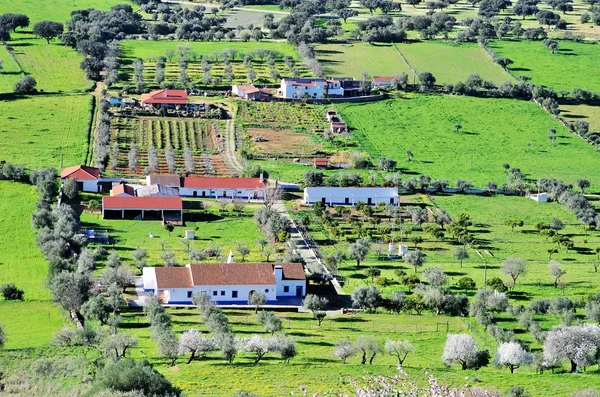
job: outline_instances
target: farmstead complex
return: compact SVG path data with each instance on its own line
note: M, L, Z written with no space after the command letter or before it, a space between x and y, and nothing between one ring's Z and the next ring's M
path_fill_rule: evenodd
M267 0L86 0L70 1L0 0L0 239L0 396L186 397L381 396L600 397L600 29L599 0L406 0Z

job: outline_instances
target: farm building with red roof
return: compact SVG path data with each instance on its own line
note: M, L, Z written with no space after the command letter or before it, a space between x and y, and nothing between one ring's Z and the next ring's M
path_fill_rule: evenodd
M164 197L110 196L104 196L102 200L102 214L104 219L129 219L152 220L161 220L165 223L181 224L183 220L182 218L183 206L181 197L174 197L170 196Z
M391 76L374 76L372 80L372 87L388 87L392 85L393 77Z
M79 191L99 193L104 192L108 193L112 187L113 183L120 180L117 178L103 178L98 168L81 165L75 165L77 166L66 167L61 172L61 179L64 184L68 179L72 179L76 181Z
M264 198L264 193L265 183L263 178L229 178L207 177L184 177L182 183L179 194L182 196L197 197L216 198L243 199L247 200Z
M188 105L188 95L186 90L172 89L163 89L165 90L153 91L146 94L142 94L141 98L141 102L143 105L166 106Z
M193 293L206 293L213 302L220 304L246 304L253 293L260 292L265 295L269 304L301 304L301 299L306 295L306 278L302 264L296 263L204 263L200 264L189 264L184 267L143 267L143 284L145 292L150 292L160 297L164 304L191 304Z

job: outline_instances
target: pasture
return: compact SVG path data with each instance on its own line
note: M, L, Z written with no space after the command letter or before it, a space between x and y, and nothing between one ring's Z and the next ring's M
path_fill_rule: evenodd
M191 242L189 249L196 249L203 250L211 246L217 246L222 249L218 259L213 257L212 261L225 261L230 251L233 251L236 260L242 260L236 250L238 244L246 245L251 249L251 253L246 257L246 261L260 261L262 256L255 240L264 237L252 219L254 211L259 206L255 204L248 204L241 214L233 213L230 203L225 213L219 212L219 206L215 200L203 200L205 210L193 209L184 210L185 227L178 227L170 234L163 228L160 221L114 220L103 220L100 213L93 213L85 212L81 214L82 226L88 228L104 229L108 231L110 237L115 243L113 247L126 262L131 262L131 252L140 246L147 249L149 256L147 263L151 266L162 264L161 254L165 250L173 250L180 265L190 263L187 246L182 243L185 230L191 230L197 228L197 238ZM200 200L184 200L184 209L196 205ZM98 198L94 195L86 195L86 198ZM150 239L149 234L153 233L154 237Z
M324 67L328 76L361 78L361 73L366 72L371 76L375 76L380 75L387 76L404 73L411 75L410 69L398 53L393 45L389 44L382 44L372 45L365 43L352 43L350 44L323 44L315 47L316 53L316 57Z
M488 46L501 57L507 57L515 62L507 68L517 77L523 75L530 78L533 84L552 87L556 90L563 90L570 91L574 88L588 89L596 92L600 91L600 81L597 77L600 72L600 45L591 43L579 43L563 40L559 41L559 49L554 55L545 47L543 43L535 41L491 41Z
M102 9L106 10L113 6L120 4L129 3L127 0L75 0L71 1L57 0L20 0L18 1L4 1L0 3L0 14L9 13L20 13L28 15L32 23L44 20L51 20L63 23L69 19L71 11L90 8Z
M438 379L456 386L497 387L504 392L514 384L522 385L535 397L542 397L549 386L553 388L553 396L568 396L572 391L595 385L598 375L596 369L580 375L552 374L547 370L542 376L525 367L517 370L511 376L508 370L489 367L476 371L470 370L462 371L456 366L448 368L443 365L440 358L446 338L446 332L468 332L468 322L455 317L435 316L428 313L423 315L363 314L328 316L319 328L308 313L276 313L282 320L284 332L296 341L298 355L286 364L275 354L267 354L261 362L255 365L251 354L240 352L232 364L227 364L217 352L198 358L189 364L185 364L187 357L180 357L175 367L169 367L166 360L156 357L156 343L149 338L150 332L145 316L140 312L123 313L124 322L121 326L138 337L138 346L132 350L132 357L149 359L161 373L190 394L218 396L229 396L237 390L247 390L264 397L301 394L300 387L305 386L310 395L319 391L347 392L350 388L350 377L364 383L364 377L370 374L392 375L396 373L396 364L392 356L378 353L371 365L360 365L360 355L350 357L345 365L332 356L335 342L348 338L354 342L358 336L370 334L382 345L386 339L409 339L416 347L416 352L408 356L403 368L420 383L426 383L423 367L432 372ZM266 335L252 311L225 310L233 329L237 335L247 337L253 334ZM199 320L199 315L195 309L170 310L175 332L196 328L205 332L205 327ZM495 343L477 327L473 327L472 333L480 348L489 349L493 356L496 348ZM477 383L469 382L474 376L478 379Z
M403 173L411 175L425 174L434 179L448 179L452 184L458 179L473 181L476 187L482 187L487 181L506 182L506 177L502 168L502 163L509 163L511 167L517 167L533 181L541 177L554 177L573 184L577 178L588 177L594 190L600 189L600 177L585 170L599 169L600 161L593 147L571 133L534 103L509 99L484 99L469 97L430 95L416 95L406 99L399 99L367 104L342 104L337 107L351 128L351 133L358 141L362 150L368 151L375 160L382 156L395 159ZM557 129L557 140L552 144L548 138L548 128ZM406 154L410 150L414 156L409 160ZM460 124L462 128L456 133L455 124Z
M0 46L0 58L3 62L3 67L0 73L0 93L8 93L13 92L13 85L23 77L22 70L12 57L4 46Z
M37 90L48 92L63 92L82 91L90 88L94 84L87 80L85 74L80 68L81 57L74 49L64 46L58 40L47 44L45 40L36 38L30 34L17 34L9 42L17 61L25 73L35 78L37 82ZM3 92L12 92L12 85L3 89ZM5 76L0 73L0 82Z
M86 157L88 138L88 125L90 116L91 96L82 94L78 95L40 95L0 100L0 159L17 164L23 164L31 168L38 168L52 166L60 169L61 164L67 165L84 163Z
M512 79L499 65L495 64L480 46L475 43L463 43L457 44L429 41L428 42L402 43L396 45L417 75L422 72L429 71L436 77L436 84L464 82L470 74L478 74L485 80L491 81L496 84Z
M600 106L595 106L580 104L582 105L562 105L561 103L560 108L561 111L560 116L564 118L569 122L575 122L578 120L583 120L588 122L590 127L589 132L600 133Z
M31 214L35 209L35 204L38 198L35 188L26 184L4 181L0 181L0 211L4 214L0 218L0 285L10 282L15 284L25 292L24 299L29 300L48 300L50 296L49 292L44 286L48 266L35 242L36 234L30 225ZM5 310L0 305L0 313ZM3 321L0 314L0 323Z

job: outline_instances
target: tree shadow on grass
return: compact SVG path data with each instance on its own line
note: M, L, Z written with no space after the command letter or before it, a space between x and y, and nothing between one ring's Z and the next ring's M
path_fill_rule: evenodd
M337 323L355 323L368 322L371 320L367 320L363 318L359 317L347 316L349 317L337 317L330 320Z

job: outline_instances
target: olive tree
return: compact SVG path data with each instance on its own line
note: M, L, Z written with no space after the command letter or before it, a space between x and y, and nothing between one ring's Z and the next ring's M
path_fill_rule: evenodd
M327 298L318 296L313 294L308 294L303 301L303 308L312 312L314 318L318 321L319 327L326 316L325 308L329 302Z
M358 287L352 292L351 298L353 306L356 306L360 308L369 310L374 309L380 304L382 298L379 291L375 288L376 287L372 285L367 287L364 286Z
M422 267L425 262L425 257L421 251L417 249L418 250L411 251L404 255L403 260L404 258L404 262L414 267L414 272L417 273L417 268Z
M557 287L559 283L561 278L566 274L566 270L563 269L558 261L554 260L552 260L549 264L549 269L550 273L554 280L554 285L555 289Z
M454 258L460 261L460 266L462 269L463 261L464 259L468 259L469 257L468 251L463 247L458 247L453 253Z
M365 259L370 249L370 241L366 238L362 238L355 241L348 249L348 253L351 258L356 260L357 267L360 267L360 262Z
M528 352L517 342L509 342L505 343L501 343L498 348L496 355L495 362L496 366L504 366L508 367L511 373L522 365L528 365L533 361L533 357L532 353Z
M526 261L521 258L509 258L504 261L501 269L503 273L511 278L512 282L512 289L514 290L518 279L520 276L526 273Z
M266 304L266 297L263 292L257 291L255 291L250 294L248 302L249 305L255 306L255 313L257 313L260 306Z
M348 338L344 339L344 340L336 342L333 355L338 358L342 359L342 364L345 364L348 358L354 356L357 352L356 347L352 344Z
M190 352L190 356L187 362L188 365L195 358L196 354L200 354L204 355L208 352L217 350L216 345L212 339L204 337L198 329L190 329L182 334L179 341L179 354L182 355Z
M433 287L438 287L442 286L447 283L448 278L446 274L440 266L428 268L423 271L423 278Z
M362 354L361 364L366 364L367 354L369 357L369 364L373 364L372 363L376 355L381 349L378 342L373 336L369 335L370 336L359 336L355 344L356 347Z

